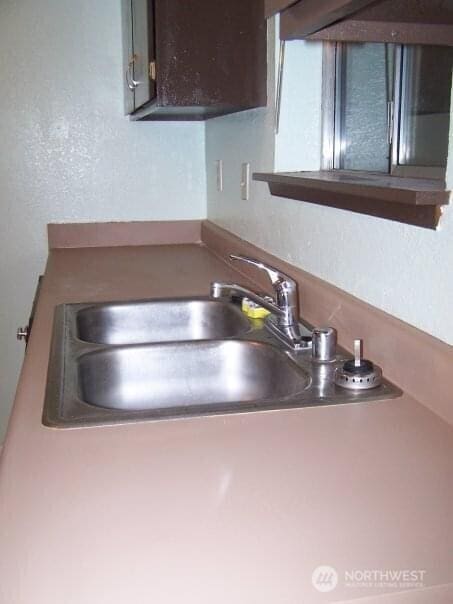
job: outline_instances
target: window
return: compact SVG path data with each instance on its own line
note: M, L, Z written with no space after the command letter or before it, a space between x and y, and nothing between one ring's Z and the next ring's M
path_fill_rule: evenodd
M267 182L272 195L354 212L425 228L437 229L444 206L450 203L450 191L446 189L445 174L449 141L453 48L448 46L412 45L369 42L334 42L324 41L322 136L322 169L254 173L254 180ZM388 21L389 35L406 33L406 29ZM283 69L283 53L281 51L278 80L281 85ZM298 74L300 87L310 86L310 81ZM347 28L336 33L346 36L351 32ZM367 32L374 35L372 21ZM423 31L418 29L419 39L424 39ZM429 29L430 36L437 30Z
M324 63L323 169L352 170L386 173L398 176L444 178L448 147L450 111L451 77L453 62L453 47L399 45L380 43L325 43Z

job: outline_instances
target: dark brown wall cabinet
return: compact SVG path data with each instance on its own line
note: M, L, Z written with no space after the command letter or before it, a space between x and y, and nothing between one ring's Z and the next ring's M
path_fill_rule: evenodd
M123 0L123 30L125 110L133 119L156 120L199 120L266 105L266 29L263 0Z

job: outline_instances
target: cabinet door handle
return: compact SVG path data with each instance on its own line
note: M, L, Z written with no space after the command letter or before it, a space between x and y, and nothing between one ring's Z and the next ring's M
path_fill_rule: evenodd
M135 54L132 59L129 62L125 75L128 88L132 91L136 89L140 83L139 81L133 79L132 70L136 58Z
M155 61L151 61L149 64L149 76L152 81L156 81L156 63Z

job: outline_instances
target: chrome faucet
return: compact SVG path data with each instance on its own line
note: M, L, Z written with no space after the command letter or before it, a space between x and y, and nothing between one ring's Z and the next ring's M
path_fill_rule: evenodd
M230 297L236 295L248 298L268 310L271 314L265 325L278 337L293 348L309 348L311 344L311 333L301 326L298 319L298 303L297 284L292 278L275 268L256 259L240 255L230 254L230 259L243 262L265 271L271 281L275 294L275 300L272 302L243 286L235 283L228 283L212 282L211 287L211 297L216 298Z

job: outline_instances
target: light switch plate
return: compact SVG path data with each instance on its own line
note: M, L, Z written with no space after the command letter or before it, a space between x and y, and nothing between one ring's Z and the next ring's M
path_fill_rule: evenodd
M249 200L250 194L250 162L246 162L242 163L241 174L241 180L240 184L241 190L241 200Z

